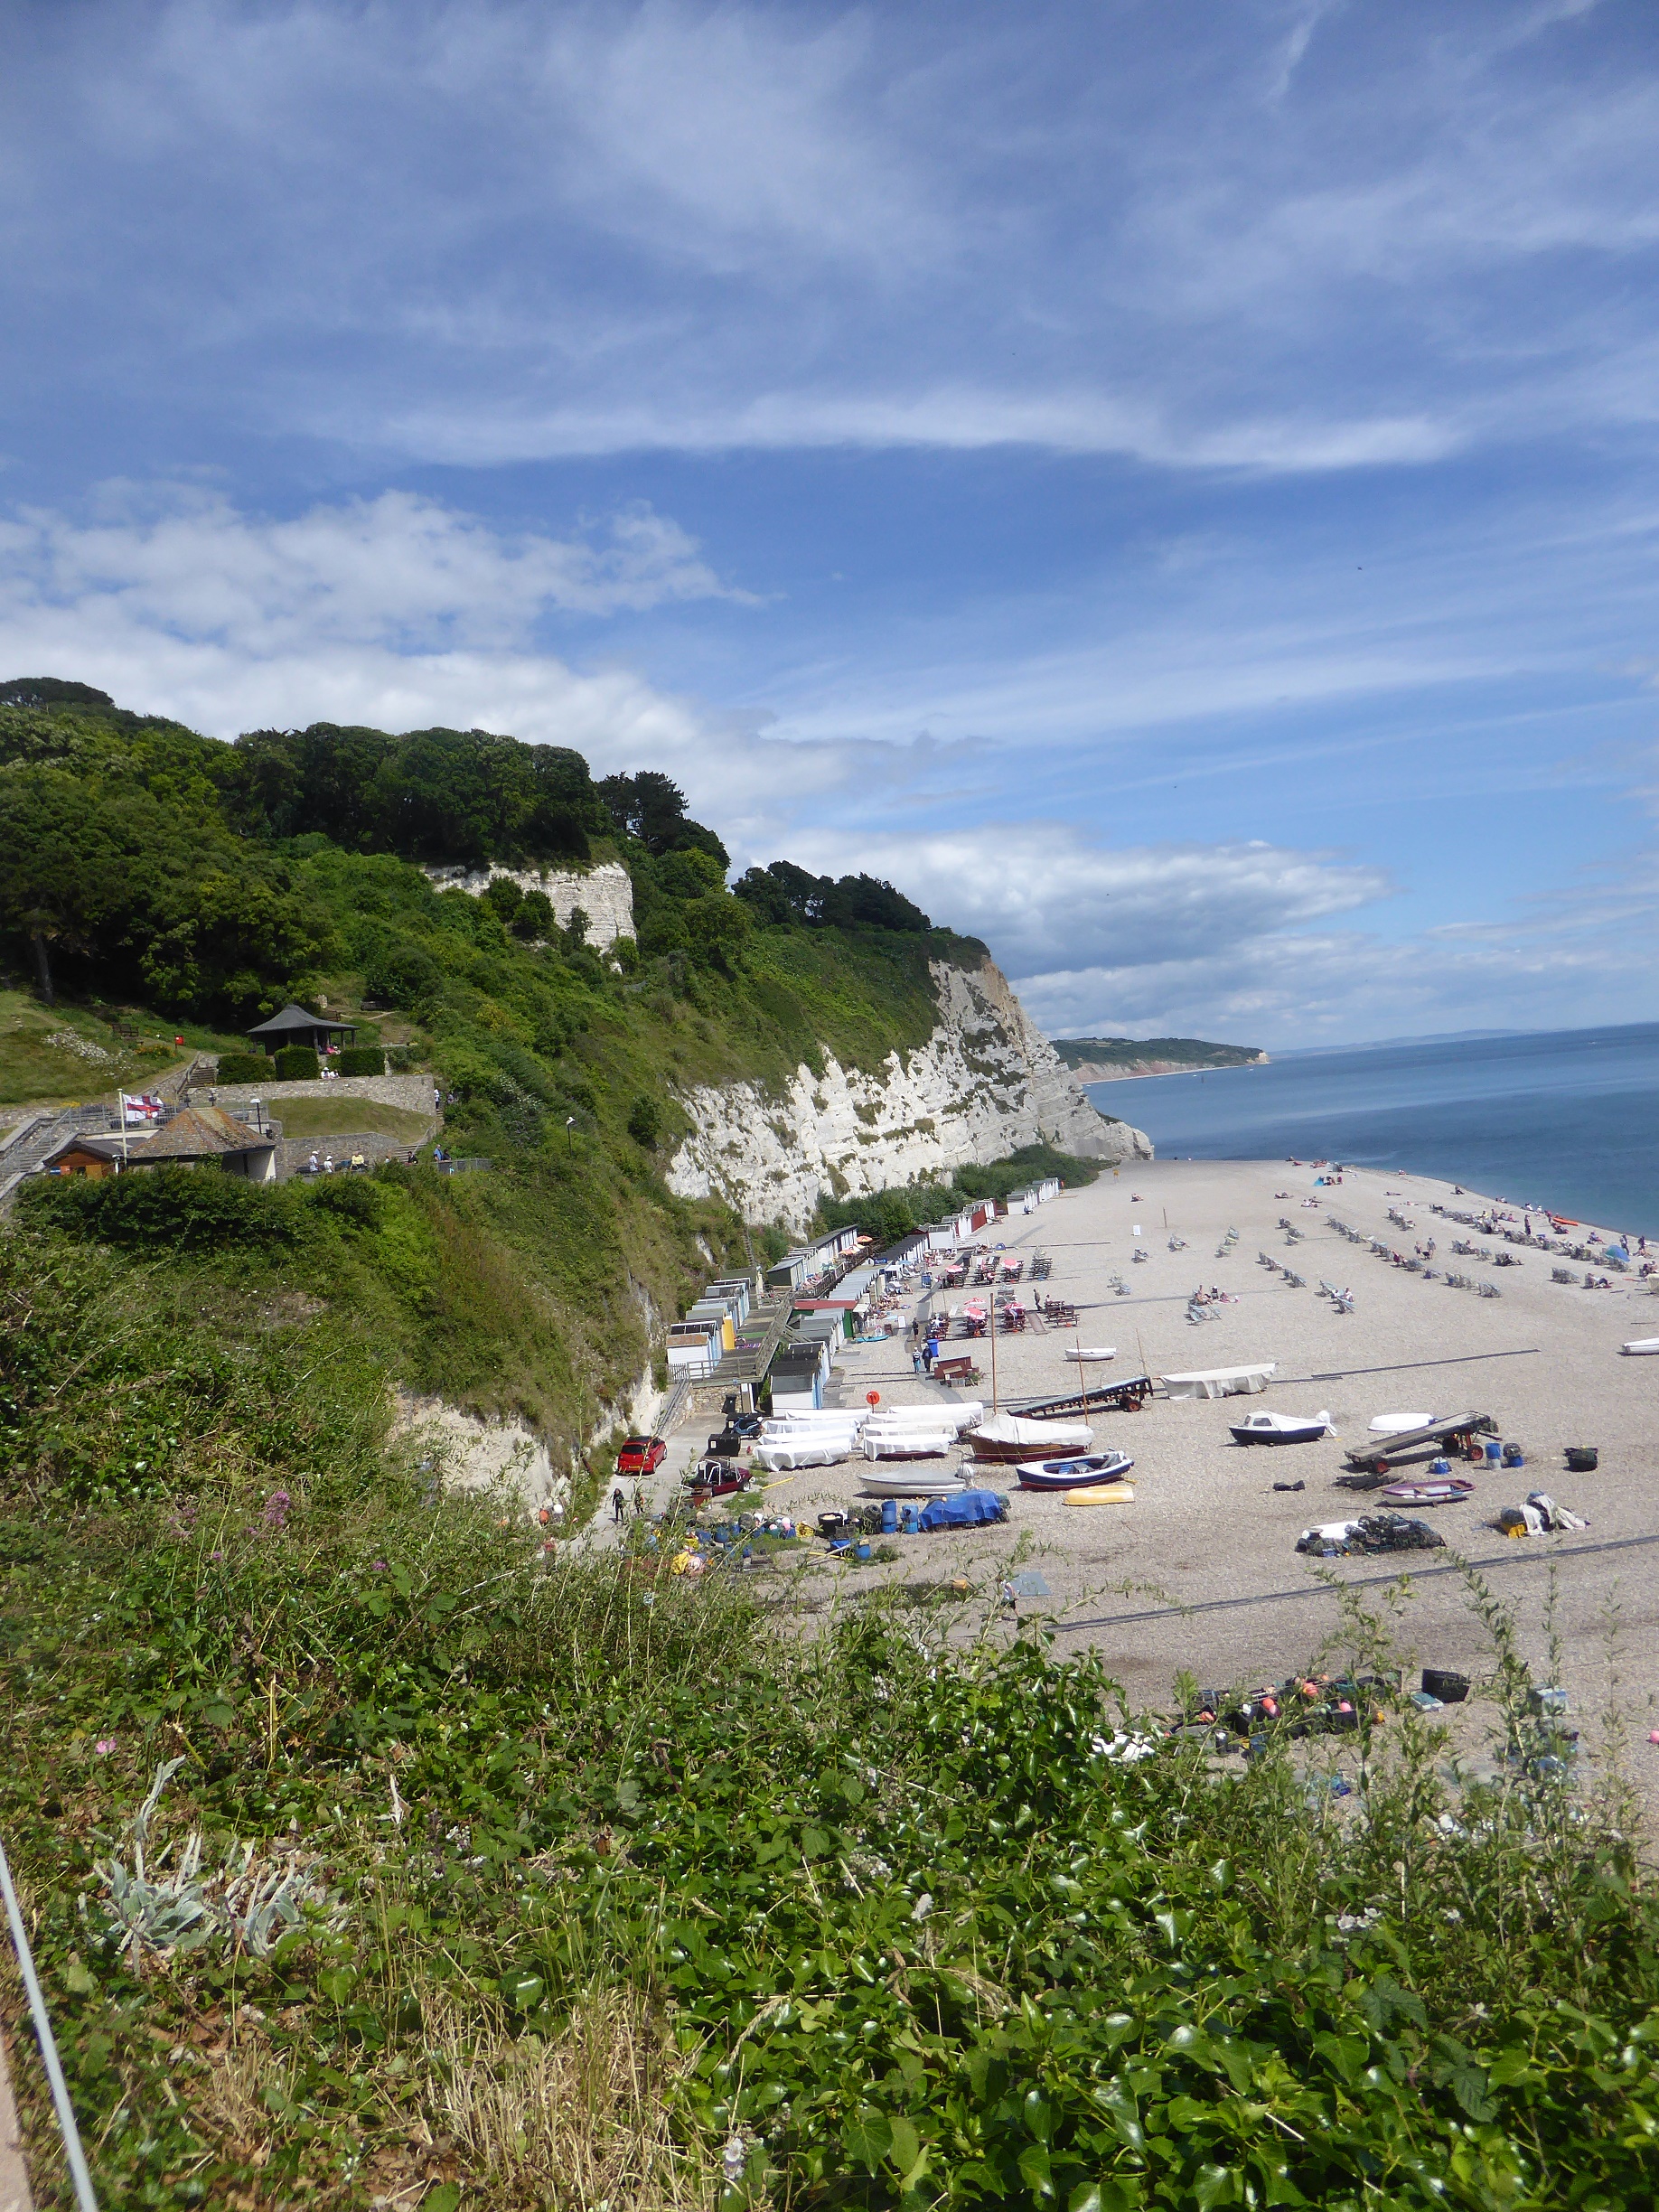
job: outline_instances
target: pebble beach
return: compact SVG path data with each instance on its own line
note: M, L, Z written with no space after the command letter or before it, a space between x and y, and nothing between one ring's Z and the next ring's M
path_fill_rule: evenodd
M983 1485L1010 1493L1009 1521L992 1529L896 1540L897 1563L824 1567L801 1583L802 1595L968 1575L984 1590L1015 1570L1040 1577L1047 1594L1018 1598L1018 1617L1045 1621L1061 1654L1092 1645L1136 1709L1167 1710L1180 1673L1219 1686L1273 1682L1315 1663L1342 1626L1332 1582L1362 1584L1372 1606L1391 1612L1400 1663L1486 1674L1493 1654L1456 1561L1468 1560L1514 1618L1537 1682L1564 1673L1586 1744L1616 1714L1628 1733L1633 1776L1649 1790L1659 1751L1659 1573L1653 1495L1659 1449L1659 1360L1621 1355L1622 1341L1659 1334L1659 1302L1633 1271L1605 1290L1554 1283L1551 1253L1514 1248L1432 1213L1433 1205L1478 1214L1499 1202L1424 1177L1347 1168L1338 1187L1320 1187L1308 1164L1167 1160L1124 1167L1024 1216L999 1220L975 1242L1050 1257L1053 1273L1034 1289L1077 1307L1076 1330L1031 1325L997 1343L997 1392L1004 1407L1076 1387L1070 1345L1117 1347L1103 1379L1276 1362L1263 1393L1214 1401L1151 1400L1140 1411L1095 1414L1095 1446L1133 1455L1133 1503L1084 1509L1016 1489L1011 1468L983 1470ZM1523 1468L1454 1467L1476 1485L1469 1500L1423 1513L1448 1549L1394 1557L1305 1558L1294 1548L1303 1528L1382 1508L1336 1482L1374 1415L1408 1411L1446 1415L1487 1413L1524 1457ZM921 1404L950 1394L912 1372L908 1336L842 1347L832 1388L836 1402ZM864 1460L774 1478L765 1507L804 1518L859 1499ZM1313 1444L1248 1448L1233 1441L1228 1424L1262 1408L1298 1414L1328 1411L1337 1434ZM1509 1540L1489 1523L1539 1488L1589 1523L1582 1532ZM1432 1280L1378 1258L1330 1226L1331 1217L1404 1253L1435 1237ZM682 1433L655 1489L665 1497L703 1437ZM1227 1294L1200 1326L1186 1317L1197 1287ZM1568 1474L1566 1446L1596 1446L1596 1472ZM1445 1268L1497 1287L1496 1298L1447 1285ZM989 1343L950 1343L975 1354L990 1399ZM1352 1313L1319 1291L1320 1279L1352 1291ZM1298 1289L1261 1262L1261 1252L1305 1279ZM1453 1257L1454 1237L1492 1257Z

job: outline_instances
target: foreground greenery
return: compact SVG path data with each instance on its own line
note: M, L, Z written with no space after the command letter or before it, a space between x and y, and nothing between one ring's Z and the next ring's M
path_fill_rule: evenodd
M30 1230L0 1243L5 1761L0 1804L103 2202L130 2206L475 2206L842 2205L1621 2207L1648 2200L1659 2126L1656 1898L1608 1806L1519 1765L1510 1786L1457 1795L1431 1724L1409 1709L1347 1743L1358 1794L1335 1812L1321 1771L1275 1748L1246 1768L1177 1741L1131 1763L1111 1688L1093 1664L967 1630L960 1609L848 1606L811 1641L780 1637L786 1576L674 1580L609 1558L553 1557L493 1500L444 1495L418 1457L388 1450L374 1340L243 1290L224 1258L154 1263ZM27 2032L12 2036L41 2201L70 2203ZM1495 1723L1519 1745L1516 1663L1495 1613ZM258 1913L286 1881L298 1924Z

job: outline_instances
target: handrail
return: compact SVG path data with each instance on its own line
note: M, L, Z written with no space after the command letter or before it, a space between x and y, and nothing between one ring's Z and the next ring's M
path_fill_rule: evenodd
M0 1844L0 1883L13 1941L22 1973L33 2022L50 2084L80 2212L99 2212L84 2155L73 2108L70 2100L49 2016L35 1971L33 1956L4 1846Z

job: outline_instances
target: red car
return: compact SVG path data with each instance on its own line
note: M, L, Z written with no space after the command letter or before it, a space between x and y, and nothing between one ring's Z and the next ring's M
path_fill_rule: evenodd
M618 1454L616 1470L619 1475L643 1476L653 1472L665 1457L668 1448L665 1439L655 1436L633 1436L626 1439Z

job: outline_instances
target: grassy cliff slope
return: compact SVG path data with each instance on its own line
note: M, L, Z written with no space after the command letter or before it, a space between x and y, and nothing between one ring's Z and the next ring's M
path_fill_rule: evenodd
M0 1097L97 1097L186 1052L221 1045L292 996L403 1042L445 1094L446 1148L492 1160L491 1173L445 1180L426 1167L381 1170L358 1210L322 1215L286 1193L243 1194L245 1216L217 1230L106 1194L31 1190L36 1220L179 1267L220 1270L216 1299L311 1298L366 1337L398 1382L483 1415L520 1415L543 1431L558 1460L613 1423L650 1359L651 1334L710 1271L769 1246L764 1223L745 1228L724 1204L674 1198L661 1172L686 1125L676 1093L742 1077L774 1085L826 1051L861 1069L927 1038L938 1017L930 962L981 960L984 948L936 929L888 886L853 877L833 885L782 867L726 890L724 849L665 778L645 774L594 784L579 755L475 733L259 732L232 746L85 699L0 705L0 926L16 970L0 1032ZM547 861L567 870L618 857L632 876L639 935L603 956L554 921L545 898L498 881L483 897L436 888L417 862ZM323 1095L299 1110L300 1134L322 1134Z

